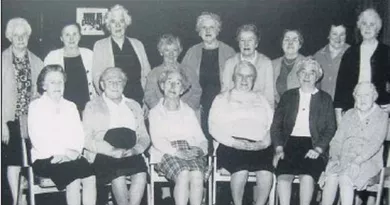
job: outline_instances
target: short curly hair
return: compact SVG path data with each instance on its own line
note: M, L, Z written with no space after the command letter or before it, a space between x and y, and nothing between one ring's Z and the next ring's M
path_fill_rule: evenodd
M183 49L180 41L179 37L175 36L171 34L165 34L161 36L157 45L157 48L160 53L162 53L162 50L164 46L169 45L176 45L179 49L179 54L181 53Z
M110 10L105 14L104 19L104 23L107 29L110 30L108 24L109 26L110 21L112 20L112 16L114 12L121 12L124 18L126 26L127 26L131 25L132 21L132 18L127 9L122 6L122 5L117 4L110 8Z
M296 73L298 75L303 70L308 67L312 67L316 73L316 81L318 81L323 75L323 69L322 69L320 64L315 60L314 59L312 56L309 56L297 62L297 65L298 69Z
M222 22L220 16L214 13L210 12L202 12L202 14L201 15L197 17L196 26L196 31L199 33L201 29L203 23L206 19L210 19L214 21L217 29L218 34L221 30L222 26Z
M169 76L170 75L173 73L178 73L181 77L181 82L183 90L183 94L189 90L191 86L191 83L189 82L189 78L185 72L184 73L183 69L173 70L175 69L169 69L163 72L162 72L157 81L160 89L162 91L161 85L165 83Z
M368 8L360 13L358 17L357 24L357 26L360 30L364 19L365 18L369 16L374 17L376 23L377 29L376 33L377 32L378 34L382 27L382 20L380 16L376 10L372 8Z
M39 74L37 80L37 90L39 94L43 94L45 91L44 87L44 83L45 79L48 74L48 73L53 72L58 72L62 74L63 75L64 83L66 82L66 77L67 77L65 72L62 66L58 64L49 64L44 67Z
M30 25L27 20L23 18L17 17L18 18L13 18L9 20L6 26L6 30L5 33L6 37L10 42L14 34L15 29L18 27L23 27L26 31L28 36L30 36L32 32L31 26Z
M375 102L378 97L378 93L376 88L374 84L370 82L366 81L365 81L358 83L355 87L353 91L353 96L356 101L356 97L358 92L362 87L367 86L371 89L374 99Z

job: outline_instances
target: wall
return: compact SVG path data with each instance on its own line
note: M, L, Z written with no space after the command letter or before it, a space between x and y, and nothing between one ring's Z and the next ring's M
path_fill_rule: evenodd
M210 11L219 14L223 21L223 27L219 38L237 49L237 43L235 37L237 27L246 23L254 23L260 28L262 35L258 50L273 58L283 55L280 46L280 40L283 30L287 28L299 28L303 33L305 40L301 53L308 55L313 53L327 43L327 38L329 27L332 21L342 19L352 31L356 21L354 10L350 8L355 6L352 2L340 0L259 0L255 1L247 0L213 0L209 1L189 0L175 0L121 1L80 1L18 0L7 0L2 2L2 33L4 34L6 23L9 19L18 16L26 18L31 24L33 31L29 46L31 50L42 58L51 50L62 46L59 37L60 31L64 23L76 20L76 7L101 7L108 8L116 3L122 4L129 10L133 18L133 23L128 29L127 34L132 37L139 38L145 45L152 67L161 63L161 58L157 51L156 46L159 36L169 32L179 36L182 40L184 52L192 45L200 41L195 29L196 17L203 11ZM92 48L94 42L104 36L83 36L79 45ZM2 37L2 50L10 45L3 34ZM348 34L348 41L352 43L353 35Z

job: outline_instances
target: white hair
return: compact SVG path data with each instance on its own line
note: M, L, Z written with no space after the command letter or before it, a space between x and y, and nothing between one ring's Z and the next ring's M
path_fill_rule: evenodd
M315 60L314 59L312 56L309 56L303 59L298 62L297 61L297 65L298 69L296 73L298 74L303 70L306 68L311 66L314 70L316 73L316 81L318 81L323 75L323 69L322 69L320 64Z
M196 27L196 31L199 32L200 32L202 25L205 20L210 19L214 21L217 29L217 33L219 33L221 29L222 25L222 22L219 16L216 14L209 12L202 12L202 14L201 15L197 17Z
M127 26L131 25L132 21L131 15L129 15L128 10L121 5L117 4L110 8L110 9L106 14L104 18L104 23L107 29L109 30L109 28L108 26L111 20L112 20L112 16L114 12L121 12L124 18L126 26Z
M10 19L7 24L5 34L7 39L11 40L14 34L15 29L19 27L23 27L26 31L28 36L30 36L32 32L32 30L30 25L27 20L23 18L18 17L16 18Z
M360 29L364 19L365 18L369 16L373 17L375 20L377 29L376 33L377 32L378 34L382 27L382 20L380 16L376 10L372 8L369 8L360 13L358 17L357 26Z
M353 96L356 100L356 96L358 92L362 87L367 87L367 85L370 89L372 94L373 94L374 100L375 102L378 97L378 93L374 84L370 82L366 81L364 81L359 83L355 86L355 87L353 91Z

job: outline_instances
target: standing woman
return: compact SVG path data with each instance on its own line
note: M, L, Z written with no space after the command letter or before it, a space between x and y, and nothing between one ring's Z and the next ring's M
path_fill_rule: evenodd
M275 94L275 101L279 102L281 95L286 91L293 88L299 87L299 82L296 73L298 69L297 63L305 57L298 52L302 46L304 41L303 36L300 31L296 30L285 30L283 36L281 44L284 54L283 56L273 60L272 62L274 70Z
M241 61L247 61L254 65L256 69L257 75L256 81L254 83L253 87L253 91L257 91L261 93L267 100L272 108L274 107L274 90L273 71L272 62L268 57L263 54L258 52L256 49L261 38L258 35L258 31L256 26L252 24L248 24L242 26L237 29L237 35L236 39L239 44L240 52L235 55L226 61L225 68L223 73L222 92L228 91L234 87L233 77L234 73L234 69L237 64Z
M7 145L6 151L7 157L5 161L7 165L7 176L13 200L13 204L15 205L17 201L17 197L20 195L18 189L20 169L22 164L22 157L20 124L25 125L26 117L28 113L28 106L32 98L37 96L36 84L38 75L43 66L43 62L38 57L28 50L28 41L31 34L31 27L25 19L21 18L13 18L7 23L5 36L11 42L11 46L2 52L1 82L0 83L2 94L5 98L1 100L2 106L2 143ZM25 132L22 136L27 136Z
M144 90L147 75L151 69L143 44L138 40L134 38L130 38L125 35L126 30L129 25L131 25L132 19L127 9L120 5L115 5L106 13L104 20L105 25L111 35L108 37L100 40L95 43L93 50L94 53L93 58L93 65L92 70L94 86L99 93L101 93L101 89L99 83L99 79L102 72L108 67L117 67L122 69L125 73L128 79L128 82L125 87L123 93L127 97L133 99L143 106Z
M336 121L331 96L322 90L318 90L315 86L316 81L322 77L323 72L318 63L311 59L305 59L298 63L298 69L297 73L300 87L288 90L283 94L275 112L271 128L271 136L272 142L275 147L275 152L274 163L277 164L276 170L277 182L277 189L281 205L290 205L292 182L295 176L299 176L300 184L300 205L308 205L311 203L314 187L321 173L325 168L325 162L327 154L328 146L336 130Z
M87 102L95 96L95 90L92 81L92 64L93 52L87 48L82 48L78 46L81 37L80 26L76 23L71 23L64 26L62 29L60 38L63 43L64 47L50 52L49 53L44 60L44 65L55 64L59 64L64 68L67 78L65 85L64 98L75 103L81 116Z
M353 91L354 87L359 83L365 81L373 83L377 90L378 96L376 103L387 112L390 113L390 95L388 90L390 75L390 47L379 42L377 38L379 32L382 26L382 21L378 13L373 9L366 9L358 17L357 25L363 40L360 44L351 46L345 53L341 62L336 85L334 103L336 110L336 116L339 123L343 113L354 106Z
M197 19L196 26L196 30L203 41L191 47L186 53L181 64L187 65L195 69L202 90L202 94L200 100L201 108L201 123L202 129L209 140L213 139L209 133L207 120L214 97L221 91L222 83L222 75L225 63L227 59L235 54L235 50L228 45L218 40L218 35L221 30L222 22L219 16L216 14L208 12L203 12ZM212 146L208 147L212 149Z

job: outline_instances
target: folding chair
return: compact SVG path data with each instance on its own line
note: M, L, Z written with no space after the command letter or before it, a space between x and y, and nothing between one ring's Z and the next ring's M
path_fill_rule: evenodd
M379 183L377 183L367 188L367 191L373 192L377 192L376 199L376 205L380 205L381 203L383 191L384 188L390 188L390 167L385 167L383 168L382 168L379 174ZM378 179L378 175L372 178L373 181L377 181Z
M218 172L217 165L217 160L216 151L218 147L218 143L214 143L214 152L212 158L213 156L213 163L212 182L212 205L216 204L217 193L216 195L217 189L217 182L230 182L231 179L231 175L225 175ZM275 197L276 191L275 193L276 185L276 180L274 175L273 183L269 196L269 205L275 205ZM247 182L252 183L256 183L256 174L253 172L249 172L249 174Z
M164 176L159 174L155 169L155 166L156 164L153 159L153 157L151 154L150 159L149 166L150 182L148 185L148 190L149 195L148 200L148 205L154 205L155 203L155 196L154 192L155 188L155 183L167 183L169 182ZM212 187L212 183L210 179L207 181L208 187L208 205L213 205L211 204L211 200L212 192L211 194ZM211 157L208 157L208 166L211 167L212 160ZM206 197L205 195L204 198Z

